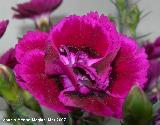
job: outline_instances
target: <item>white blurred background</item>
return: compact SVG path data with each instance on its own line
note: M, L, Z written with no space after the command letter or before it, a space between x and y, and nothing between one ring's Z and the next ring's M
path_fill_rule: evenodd
M20 20L12 19L13 12L11 9L11 7L16 5L16 3L22 2L27 0L0 0L0 20L3 19L9 19L11 20L9 26L5 35L0 41L0 54L9 48L14 46L15 45L17 41L17 37L20 37L21 35L21 30L24 29L23 25L31 25L32 23L32 21L28 20ZM85 12L94 11L98 11L99 13L110 14L116 15L116 11L114 6L110 3L110 0L64 0L64 1L60 7L53 13L53 16L57 17L58 16L62 16L72 14L79 14L81 15L87 13ZM151 14L150 14L145 18L142 20L138 28L138 32L142 34L149 33L151 32L152 34L148 37L150 40L154 40L156 37L160 35L160 9L159 4L160 6L160 0L140 0L140 1L139 4L140 8L146 13L151 11ZM135 1L139 1L139 0L133 0Z
M33 25L32 21L28 20L20 20L12 19L13 12L11 9L11 7L16 5L16 3L22 2L27 0L0 0L0 20L5 19L10 19L10 23L5 34L1 40L0 41L0 55L4 52L9 48L14 46L17 42L17 38L22 36L22 32L25 28L24 25L28 26ZM61 17L65 15L76 14L82 15L90 11L98 11L99 13L110 14L116 15L116 11L114 6L110 3L110 0L64 0L61 6L52 14L55 19ZM157 38L160 34L160 0L140 0L139 5L140 9L144 11L144 13L151 12L147 17L142 20L138 28L138 32L141 34L149 33L153 33L147 38L152 41ZM2 103L0 99L0 110L3 108ZM111 122L110 125L118 125L118 124ZM0 125L4 125L5 124L0 122ZM2 117L0 113L0 115L0 120ZM135 0L133 1L137 1L139 0ZM31 27L30 30L32 29Z

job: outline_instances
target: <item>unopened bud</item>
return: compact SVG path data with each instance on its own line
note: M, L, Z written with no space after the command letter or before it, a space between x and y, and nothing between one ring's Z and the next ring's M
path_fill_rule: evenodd
M17 84L15 80L14 74L11 69L1 64L0 65L0 96L2 96L8 103L13 104L19 104L20 102L20 89Z
M38 18L35 20L36 28L40 30L45 32L50 30L50 18L47 16L41 16L43 17Z
M41 109L38 103L31 94L30 95L27 91L23 91L23 97L24 105L30 109L37 112L40 112Z
M147 125L149 124L151 119L152 119L153 110L152 109L152 105L148 98L146 96L142 89L140 87L134 86L129 93L128 97L127 97L123 108L124 114L124 125Z
M11 69L4 65L0 64L0 80L2 80L10 82L10 81L14 80L14 75Z

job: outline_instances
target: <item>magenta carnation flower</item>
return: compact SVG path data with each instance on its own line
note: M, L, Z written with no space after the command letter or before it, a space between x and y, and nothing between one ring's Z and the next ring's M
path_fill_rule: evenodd
M6 30L7 26L9 22L10 21L6 20L4 21L0 21L0 38L1 38Z
M118 118L122 118L122 106L125 98L132 86L136 84L143 87L146 80L147 71L148 67L148 63L144 49L140 49L137 45L135 41L117 33L116 29L106 16L102 15L100 16L96 13L92 12L83 16L77 16L75 15L67 17L54 27L49 35L45 33L37 32L28 32L16 46L16 57L19 63L15 68L17 79L21 86L30 92L41 104L59 112L69 112L73 108L79 108L94 114L102 116L113 116Z
M30 1L25 3L19 4L18 3L17 7L12 7L12 8L16 13L15 12L14 17L19 19L30 18L35 18L44 14L49 14L57 8L62 2L62 0L30 0Z

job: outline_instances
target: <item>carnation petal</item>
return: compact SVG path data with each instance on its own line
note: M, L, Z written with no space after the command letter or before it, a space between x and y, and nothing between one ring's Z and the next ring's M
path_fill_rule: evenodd
M17 44L16 49L16 56L17 60L21 62L21 61L28 52L35 49L44 50L45 50L46 44L48 41L47 42L48 36L48 34L47 33L43 33L38 31L34 32L29 32L25 35L24 36L19 42L19 44Z
M133 40L128 38L124 36L122 36L122 45L119 53L115 60L115 64L114 62L112 72L113 72L111 81L112 81L111 85L111 89L112 93L125 97L126 96L133 85L136 84L142 87L144 87L144 83L146 82L147 78L147 72L149 65L149 64L146 58L147 58L147 54L146 56L144 49L142 49L138 48L138 45Z
M58 112L68 112L69 110L59 101L58 96L60 93L60 92L55 81L51 79L48 78L45 74L45 65L44 56L44 52L39 50L31 50L25 57L22 62L22 64L20 64L17 66L15 71L17 76L20 76L26 83L20 86L26 87L24 88L29 91L40 103L48 107L49 108L56 110Z
M6 20L4 21L0 21L0 39L2 37L5 32L9 22L10 21Z
M14 68L17 63L17 61L15 55L15 49L12 48L10 49L6 52L0 57L0 64L3 64L11 68L11 69Z
M79 16L72 15L72 16L67 17L57 25L53 27L51 35L52 35L52 40L57 47L58 48L62 45L80 48L86 47L87 48L92 49L91 53L95 52L101 56L107 55L105 54L109 51L110 51L109 49L112 44L117 42L118 43L117 39L118 37L117 32L115 32L111 30L107 30L103 28L103 23L100 22L101 19L93 19L89 16L84 16L83 18ZM107 23L111 25L111 23L109 22ZM116 37L116 42L115 40Z
M149 61L150 65L150 67L148 73L148 83L146 84L149 84L149 87L152 88L155 86L156 86L158 79L160 75L160 69L159 71L160 67L160 61L159 61L155 59Z
M22 3L17 5L17 7L12 7L12 10L15 11L14 16L12 17L19 19L31 18L35 18L42 15L46 14L50 13L49 14L53 11L61 4L63 0L31 0L28 2Z
M118 105L122 107L122 103L120 99L112 97L107 96L103 97L93 96L86 96L80 97L79 95L73 94L71 93L73 92L68 92L68 93L64 91L62 92L61 93L59 97L60 101L64 103L66 106L70 106L83 109L96 115L102 116L106 117L105 116L111 117L114 116L118 118L118 117L121 118L122 116L122 108L117 108L117 104Z

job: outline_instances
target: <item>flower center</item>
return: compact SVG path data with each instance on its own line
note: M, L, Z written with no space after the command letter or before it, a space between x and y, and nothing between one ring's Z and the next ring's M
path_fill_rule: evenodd
M65 46L61 46L59 49L60 54L60 58L62 62L66 65L67 65L72 68L76 76L77 82L78 80L79 92L82 94L87 94L91 92L91 90L100 91L105 91L108 86L108 82L110 82L106 80L105 82L100 79L97 73L95 68L92 67L92 64L97 63L95 62L99 61L99 58L94 58L92 57L97 57L98 55L96 52L91 49L88 49L87 51L87 47L82 49L78 49L74 47L68 46L70 47Z

